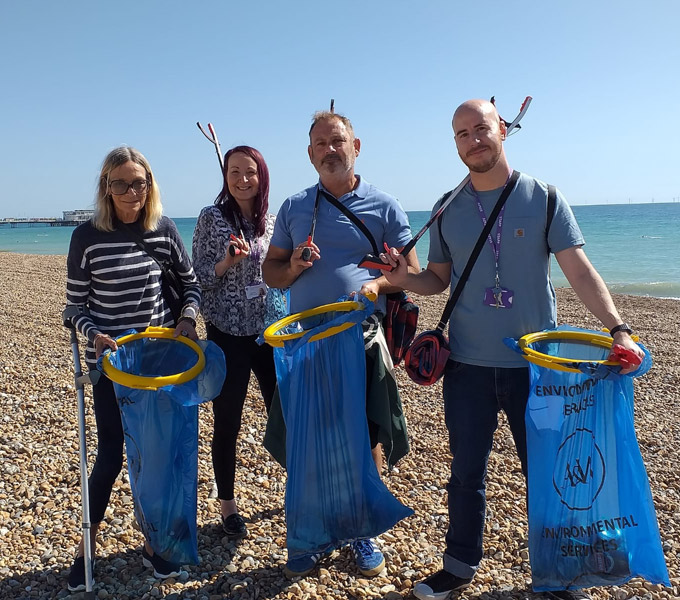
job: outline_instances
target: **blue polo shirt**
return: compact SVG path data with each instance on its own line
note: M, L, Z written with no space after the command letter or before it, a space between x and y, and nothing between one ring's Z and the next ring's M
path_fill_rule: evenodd
M321 258L313 262L313 266L302 273L290 287L291 312L295 313L335 301L342 296L361 289L363 283L375 279L382 272L358 267L359 260L373 249L367 238L343 213L322 196L320 196L314 240L320 251ZM390 247L403 247L412 238L407 216L396 199L357 176L359 183L354 190L337 199L359 218L373 235L380 251L386 242ZM317 189L315 185L300 192L285 200L279 211L270 245L292 252L300 244L306 241L311 227ZM385 296L380 296L376 309L385 313Z
M550 279L550 253L585 244L584 239L568 203L558 190L554 217L549 232L546 237L547 184L522 173L505 206L499 262L500 285L514 292L513 308L493 308L483 303L486 288L494 286L495 276L494 252L487 240L454 309L449 324L451 359L468 364L496 367L526 367L527 363L520 355L506 347L503 342L504 337L518 338L526 334L556 327L556 305L554 288ZM441 226L436 222L430 230L429 261L435 263L451 263L451 292L454 289L483 227L473 190L467 185L441 215ZM486 217L490 215L501 193L500 189L478 192ZM491 231L495 241L497 222Z

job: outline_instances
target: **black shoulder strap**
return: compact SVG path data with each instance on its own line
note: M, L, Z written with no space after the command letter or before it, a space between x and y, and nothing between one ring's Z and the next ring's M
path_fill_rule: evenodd
M371 244L373 249L373 251L376 256L380 254L374 237L370 231L362 221L348 208L327 192L319 188L320 193L323 197L337 208L355 225L361 230Z
M154 249L145 241L142 235L141 235L130 226L121 222L120 224L123 231L125 231L139 247L143 249L159 266L164 274L165 274L168 267L167 261L155 253Z
M548 241L548 237L551 225L556 209L556 187L553 185L548 185L547 205L546 226L546 241L548 248L548 252L551 253L550 246Z
M513 190L519 176L519 171L513 171L483 229L471 254L454 290L445 307L437 329L443 331L462 292L465 284L493 226L495 223L501 210L507 199Z

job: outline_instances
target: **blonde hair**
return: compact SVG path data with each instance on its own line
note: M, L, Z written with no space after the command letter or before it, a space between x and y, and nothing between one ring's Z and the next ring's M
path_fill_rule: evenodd
M149 186L146 195L146 201L142 211L142 223L144 231L155 231L162 214L162 208L160 192L147 159L136 149L126 146L121 146L113 150L107 155L102 164L95 201L95 208L92 223L97 230L110 232L114 230L113 219L115 212L109 188L109 176L111 171L128 162L136 163L145 169L149 182Z

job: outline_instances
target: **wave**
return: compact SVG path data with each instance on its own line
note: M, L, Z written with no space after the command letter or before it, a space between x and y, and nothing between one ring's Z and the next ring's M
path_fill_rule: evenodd
M606 285L611 293L628 295L654 297L655 298L680 300L680 282L657 281L653 282L612 282L606 281ZM568 281L560 274L560 276L553 277L553 284L556 288L563 287L570 287Z
M658 298L675 299L680 299L680 282L672 282L658 281L656 282L616 283L607 283L609 290L613 293L654 297Z

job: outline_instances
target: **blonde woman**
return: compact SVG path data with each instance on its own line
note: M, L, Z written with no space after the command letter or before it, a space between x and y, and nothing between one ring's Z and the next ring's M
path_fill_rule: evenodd
M95 369L97 359L106 348L118 349L114 337L129 329L143 330L149 326L175 327L175 335L185 335L196 340L195 320L200 304L200 290L189 259L173 220L163 216L159 189L147 160L139 151L129 147L118 147L107 155L101 169L93 219L74 229L67 261L67 305L76 305L80 311L72 321L77 330L87 338L86 362L90 369ZM89 480L89 491L92 551L93 556L96 535L108 504L113 485L122 467L124 437L120 414L112 383L108 378L102 376L93 387L94 412L97 428L97 456ZM163 257L182 281L183 293L181 312L175 323L168 301L162 293L162 270L155 257ZM180 566L164 561L146 541L142 553L144 565L153 568L155 577L164 578L180 575ZM82 540L68 579L68 589L73 592L86 589Z

